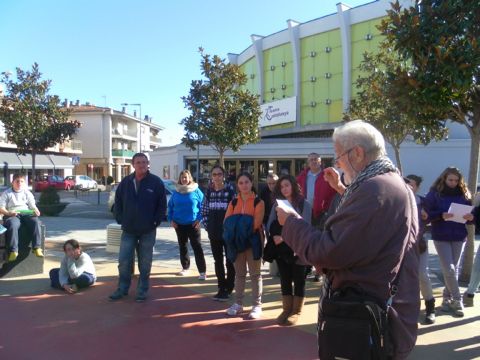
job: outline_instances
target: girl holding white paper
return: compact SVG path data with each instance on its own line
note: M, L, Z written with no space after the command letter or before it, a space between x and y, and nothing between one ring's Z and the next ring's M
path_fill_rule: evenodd
M281 235L283 227L279 224L274 206L271 211L267 225L269 236L268 242L274 242L275 246L275 257L279 269L282 295L282 311L277 318L278 325L295 325L302 311L304 302L305 288L306 264L301 262L290 247L284 242ZM278 181L274 190L277 205L281 207L282 199L288 202L288 206L291 206L307 223L311 224L311 217L312 209L310 204L303 196L299 185L294 177L290 175L283 175Z
M455 216L448 211L452 203L464 205L471 205L471 196L465 183L463 176L457 168L453 167L447 167L435 181L425 199L425 207L431 221L431 233L434 244L438 254L445 283L443 294L442 311L451 311L456 317L464 317L463 309L462 296L459 289L458 280L458 270L461 257L467 237L467 232L465 224L453 221L448 221ZM470 213L465 213L462 218L471 223L475 217Z

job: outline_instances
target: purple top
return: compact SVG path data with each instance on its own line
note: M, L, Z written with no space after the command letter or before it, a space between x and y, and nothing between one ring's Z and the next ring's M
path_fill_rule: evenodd
M467 205L471 205L471 201L466 199L463 195L459 194L455 195L450 195L442 194L435 190L431 190L426 196L424 205L429 217L430 222L431 220L431 231L432 239L436 241L466 241L467 233L465 224L443 220L442 214L449 211L448 210L452 202Z

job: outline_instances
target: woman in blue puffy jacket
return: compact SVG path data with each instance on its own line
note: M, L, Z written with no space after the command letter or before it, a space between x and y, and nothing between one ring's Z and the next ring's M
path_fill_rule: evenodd
M431 233L434 244L438 254L445 283L443 294L442 311L451 311L456 317L464 317L463 309L462 296L459 289L458 280L458 270L461 257L467 237L467 231L464 223L449 220L454 216L449 210L452 203L467 205L471 205L471 197L462 175L458 169L454 167L447 167L435 181L425 199L425 208L431 221ZM473 221L474 217L471 213L467 213L462 216L465 221Z
M197 183L194 182L191 173L187 170L183 170L179 176L179 182L176 186L176 190L172 195L168 203L168 220L176 231L180 252L180 261L183 269L177 274L184 276L188 274L190 265L190 261L187 244L189 239L194 252L196 265L199 273L199 280L206 280L206 264L203 251L201 244L201 229L200 225L201 215L201 208L204 196Z

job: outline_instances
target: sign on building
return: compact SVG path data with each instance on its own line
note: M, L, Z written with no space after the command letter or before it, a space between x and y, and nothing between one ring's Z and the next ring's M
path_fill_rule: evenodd
M261 105L262 114L259 123L259 127L265 127L279 124L295 122L296 120L296 97L291 97L280 100L268 103Z

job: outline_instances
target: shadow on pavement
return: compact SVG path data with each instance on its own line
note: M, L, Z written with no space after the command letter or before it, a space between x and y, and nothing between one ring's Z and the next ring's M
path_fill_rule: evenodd
M303 331L277 326L273 319L247 320L245 314L238 317L227 317L224 312L226 304L213 301L198 293L170 281L174 278L167 273L165 278L154 275L148 300L143 304L134 303L134 291L127 297L114 303L108 301L107 297L116 287L116 276L100 277L98 285L74 295L68 295L62 292L48 289L48 282L44 292L34 295L0 296L0 308L10 310L2 312L2 328L10 330L0 337L0 359L27 359L33 350L43 358L56 359L108 359L112 358L119 359L182 359L186 358L205 359L227 358L232 359L258 358L267 359L314 359L316 354L315 337ZM38 279L29 281L46 281L46 279ZM25 339L29 340L25 347Z
M480 335L469 339L464 339L448 341L433 344L423 345L417 345L414 350L415 359L428 359L435 358L435 360L454 360L477 359L480 357Z

